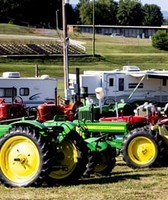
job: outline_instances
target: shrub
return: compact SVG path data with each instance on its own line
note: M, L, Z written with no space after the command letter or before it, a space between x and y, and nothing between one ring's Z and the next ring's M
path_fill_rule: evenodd
M152 46L161 50L165 50L168 51L168 36L167 32L162 30L162 31L160 30L156 32L157 33L153 35L152 40Z

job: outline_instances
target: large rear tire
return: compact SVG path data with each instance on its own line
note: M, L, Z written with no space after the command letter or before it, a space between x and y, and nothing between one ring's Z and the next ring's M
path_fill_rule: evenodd
M122 149L123 156L123 160L126 162L129 167L136 168L141 168L150 167L156 163L158 158L158 146L156 141L152 135L153 134L150 134L149 130L144 128L137 128L130 132L125 138L123 142Z
M73 132L59 144L56 151L57 151L55 159L55 162L53 159L53 165L51 173L49 174L48 181L49 184L73 184L82 176L84 171L85 171L87 162L87 148L82 137L79 136L77 132Z
M11 129L10 133L5 134L0 140L0 178L2 183L7 186L15 187L37 186L42 185L45 178L49 172L50 161L49 154L49 149L47 143L43 141L42 137L38 132L33 129L26 127L18 127Z

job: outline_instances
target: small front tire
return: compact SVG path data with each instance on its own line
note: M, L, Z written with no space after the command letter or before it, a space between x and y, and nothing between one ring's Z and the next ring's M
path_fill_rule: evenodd
M130 132L125 138L123 142L122 149L123 156L123 160L126 162L129 167L136 168L141 168L150 167L156 163L158 156L158 147L157 143L152 135L152 134L149 133L147 129L143 128L139 128Z

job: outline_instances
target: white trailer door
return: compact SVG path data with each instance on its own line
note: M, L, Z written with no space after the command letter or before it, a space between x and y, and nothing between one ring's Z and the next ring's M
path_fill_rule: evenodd
M114 97L118 96L121 93L119 92L123 92L125 88L124 87L124 83L125 81L122 75L123 74L118 74L110 73L112 74L108 73L110 74L105 73L103 77L104 79L103 81L102 79L104 91L105 92L105 96Z

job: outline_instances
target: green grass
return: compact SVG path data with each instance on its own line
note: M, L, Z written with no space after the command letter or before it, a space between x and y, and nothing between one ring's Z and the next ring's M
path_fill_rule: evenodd
M69 186L51 187L46 187L44 184L44 187L36 188L31 187L27 188L6 188L2 185L0 185L0 199L10 199L17 200L15 199L24 200L89 200L112 200L110 199L119 200L128 200L132 199L141 200L168 200L167 196L168 188L167 184L168 178L168 171L166 167L161 168L147 169L138 169L134 170L126 166L122 160L118 158L117 164L113 171L112 175L107 177L103 177L93 176L89 179L83 179L79 180L78 184Z
M79 184L70 186L50 187L45 187L35 188L31 187L27 188L7 188L1 184L0 187L0 199L27 200L97 200L130 200L134 199L139 200L167 200L168 186L167 187L168 178L168 167L149 169L138 169L134 170L125 165L125 164L121 159L117 159L117 164L113 171L112 175L108 177L94 177L87 179L79 180ZM158 50L152 47L150 40L144 39L122 38L123 39L113 38L106 36L96 35L96 54L99 56L93 57L92 56L85 58L69 58L69 69L71 73L75 71L76 67L79 67L81 73L85 70L104 70L121 69L123 65L137 65L142 69L168 69L168 52ZM39 75L46 74L55 77L63 77L63 58L37 59L16 59L0 58L0 73L7 71L19 71L22 76L34 76L35 66L37 64L39 68ZM23 34L25 35L34 34L34 30L22 27L0 24L0 33L5 34L3 33ZM92 54L92 35L86 34L79 34L75 33L75 34L70 35L71 38L85 42L88 54ZM57 89L61 92L63 89L63 85L60 81Z
M74 57L76 58L69 57L69 70L71 73L75 72L76 67L79 67L81 73L85 70L95 70L93 69L99 70L122 69L122 65L138 65L142 69L148 69L152 68L161 69L168 69L168 61L167 52L163 51L153 48L151 44L151 40L147 39L129 38L113 38L109 36L96 35L95 44L95 51L97 56L95 57L89 56L91 57L80 58ZM4 68L11 71L13 70L20 71L23 76L30 76L34 75L34 65L37 64L39 65L39 73L46 73L56 77L63 76L63 57L59 57L57 58L51 58L47 59L43 58L39 59L33 59L29 60L25 59L18 59L0 58L0 72L3 72ZM27 32L27 35L35 33L35 30L30 29L16 26L0 24L0 33L8 32L9 33L12 28L12 34L18 34L23 31L25 36ZM84 42L88 54L92 54L92 34L76 34L70 34L70 38ZM23 42L40 42L42 41L36 38L33 40L28 39ZM59 38L56 32L53 38ZM18 42L18 38L14 39L13 38L13 42ZM42 42L48 42L46 41L50 39L47 37L45 41ZM4 41L7 41L7 36L6 36ZM0 42L4 42L2 38L1 38ZM11 37L8 38L11 42ZM28 69L30 70L25 70L25 68Z
M122 65L136 65L142 69L168 69L168 52L162 51L152 47L151 40L147 39L129 38L113 38L109 36L97 35L95 37L95 50L96 56L82 57L69 57L69 73L75 73L77 66L80 70L80 74L85 70L105 70L122 69ZM0 73L7 71L19 71L21 74L21 76L34 76L35 69L35 65L38 65L39 75L47 74L53 77L63 77L63 57L50 58L18 59L14 59L4 58L0 57ZM5 33L6 36L0 37L0 42L23 42L27 43L34 42L46 42L50 40L50 38L60 39L59 35L55 31L55 35L50 36L46 35L42 35L42 33L36 30L9 24L0 24L0 36ZM80 41L84 43L87 50L87 54L92 55L92 34L84 34L74 33L70 34L70 38ZM27 36L26 39L19 39L18 37L11 39L11 36L7 35L12 33L14 35L21 35ZM40 36L30 40L29 35ZM63 90L63 88L59 86L58 92ZM43 36L47 39L44 40L39 37Z
M0 26L0 33L3 34L14 34L23 35L32 34L34 29L30 29L25 27L19 26L12 24L5 24L1 23Z

